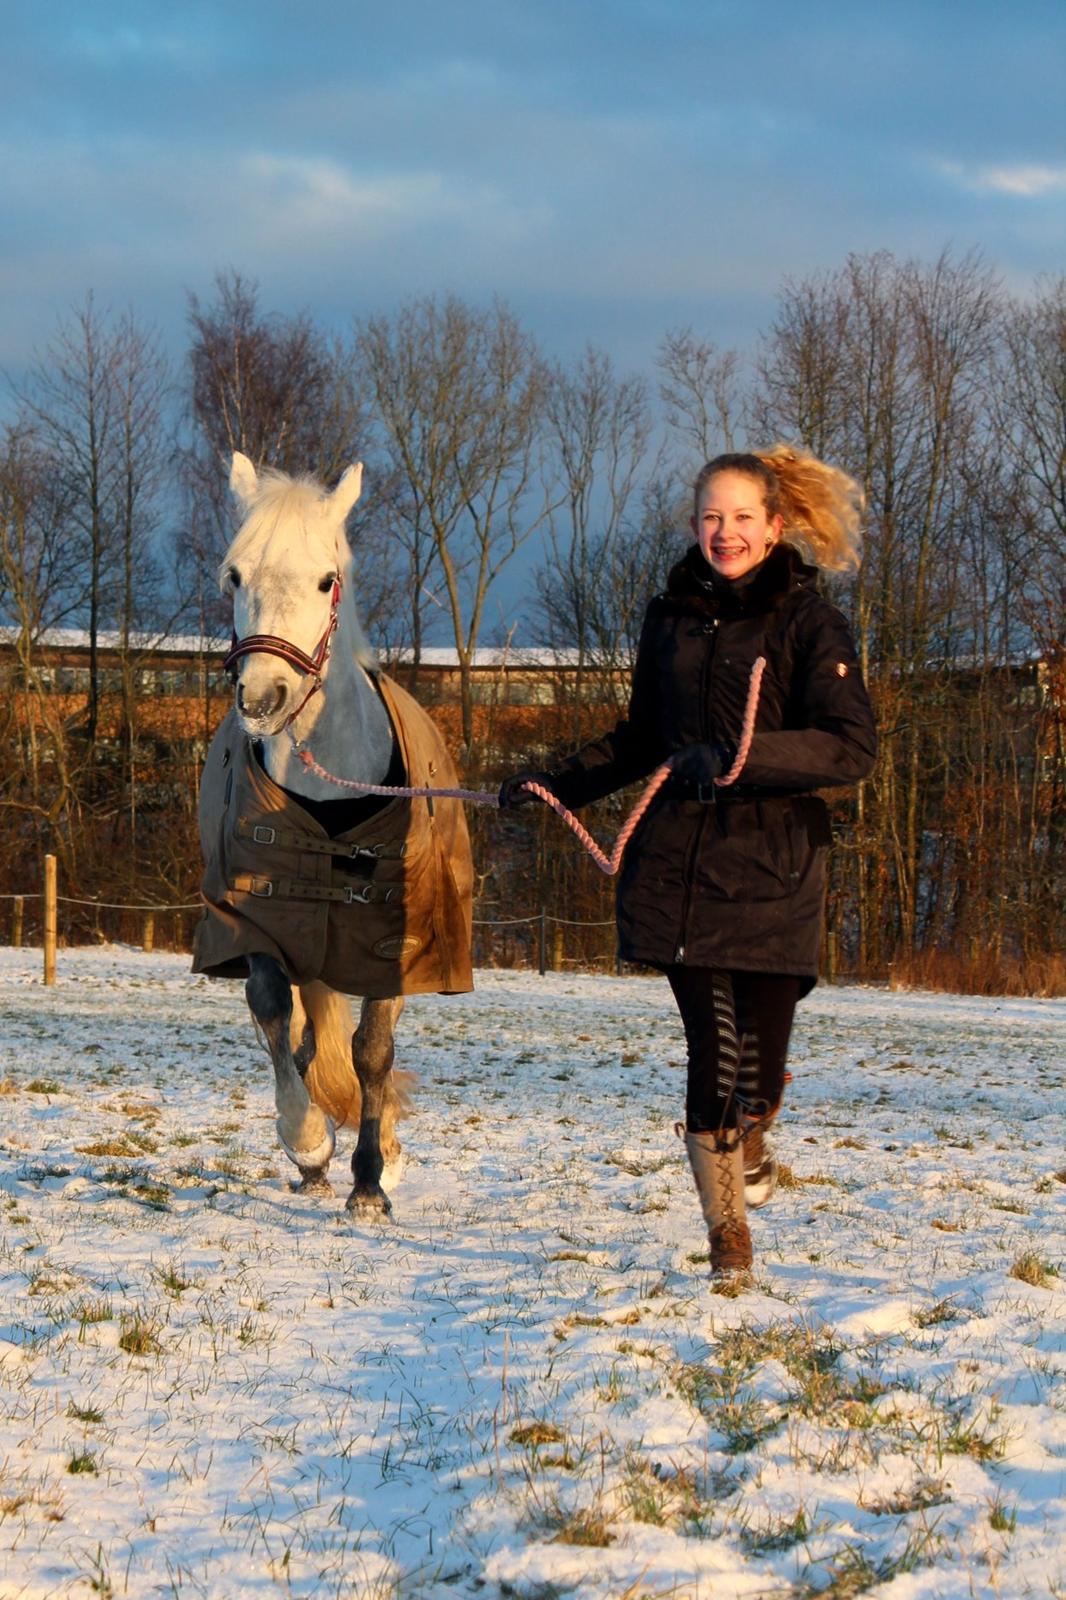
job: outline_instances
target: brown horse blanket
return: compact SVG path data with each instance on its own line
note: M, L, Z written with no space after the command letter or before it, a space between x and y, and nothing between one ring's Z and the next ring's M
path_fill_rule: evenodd
M199 816L205 870L201 885L205 908L196 932L193 971L217 977L246 977L246 956L255 953L274 955L297 985L317 980L340 992L376 999L425 992L463 992L473 988L471 961L472 869L465 817L460 800L398 798L348 832L334 839L262 769L233 710L221 724L210 747L201 782ZM410 787L456 787L455 769L439 732L419 703L385 676L375 679L394 726Z

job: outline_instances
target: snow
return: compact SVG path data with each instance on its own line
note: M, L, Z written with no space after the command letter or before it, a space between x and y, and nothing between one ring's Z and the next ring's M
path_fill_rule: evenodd
M419 1082L392 1188L395 1221L360 1226L343 1211L350 1133L333 1165L334 1200L293 1195L274 1137L271 1072L251 1033L240 986L191 977L182 958L111 947L60 952L57 987L41 986L39 952L1 950L0 1596L470 1596L758 1596L874 1593L898 1600L1066 1595L1066 1425L1062 1098L1066 1003L820 988L800 1007L778 1147L794 1178L755 1219L756 1283L735 1299L711 1292L695 1199L672 1128L683 1098L682 1035L662 980L482 971L473 996L411 1001L400 1025L398 1060Z

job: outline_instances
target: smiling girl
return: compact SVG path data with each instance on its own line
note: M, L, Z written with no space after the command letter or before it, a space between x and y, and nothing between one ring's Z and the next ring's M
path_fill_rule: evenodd
M619 943L622 957L664 970L680 1010L689 1048L684 1139L709 1236L713 1276L745 1275L753 1262L747 1211L768 1201L777 1172L765 1133L782 1104L788 1043L796 1004L817 982L829 828L827 808L814 789L856 783L871 772L876 750L875 726L846 620L817 590L818 571L857 567L860 492L848 475L807 454L778 446L764 452L722 455L707 464L696 479L692 545L645 613L627 718L548 773L518 772L501 786L500 805L515 806L535 798L521 786L534 777L572 809L610 794L672 759L672 774L641 821L624 857L618 892ZM753 737L740 776L728 786L716 782L734 762L754 662L766 658Z

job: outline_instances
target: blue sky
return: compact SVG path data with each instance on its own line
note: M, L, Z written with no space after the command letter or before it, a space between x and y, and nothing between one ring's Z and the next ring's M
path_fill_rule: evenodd
M16 373L90 287L104 307L134 306L180 352L187 290L209 296L215 270L234 267L259 281L267 309L309 311L340 329L356 314L388 310L409 294L452 290L477 301L501 293L555 354L568 356L592 338L626 367L648 368L663 330L687 324L724 345L748 346L769 317L781 278L839 265L849 251L883 249L924 258L976 246L1020 292L1038 275L1066 267L1066 9L1061 0L926 0L922 3L724 4L717 0L549 0L389 4L215 0L211 5L15 0L6 7L0 69L0 365Z

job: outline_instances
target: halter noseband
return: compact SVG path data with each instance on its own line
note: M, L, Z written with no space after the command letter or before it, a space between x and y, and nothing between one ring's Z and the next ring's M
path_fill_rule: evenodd
M237 663L242 657L254 653L263 653L277 656L298 671L312 680L301 702L289 715L279 732L289 726L315 692L321 688L325 669L329 657L332 638L338 626L338 611L342 588L339 564L332 586L327 626L310 656L293 643L281 637L267 634L254 634L238 640L235 629L232 634L231 647L223 662L223 669L234 685L237 681Z

